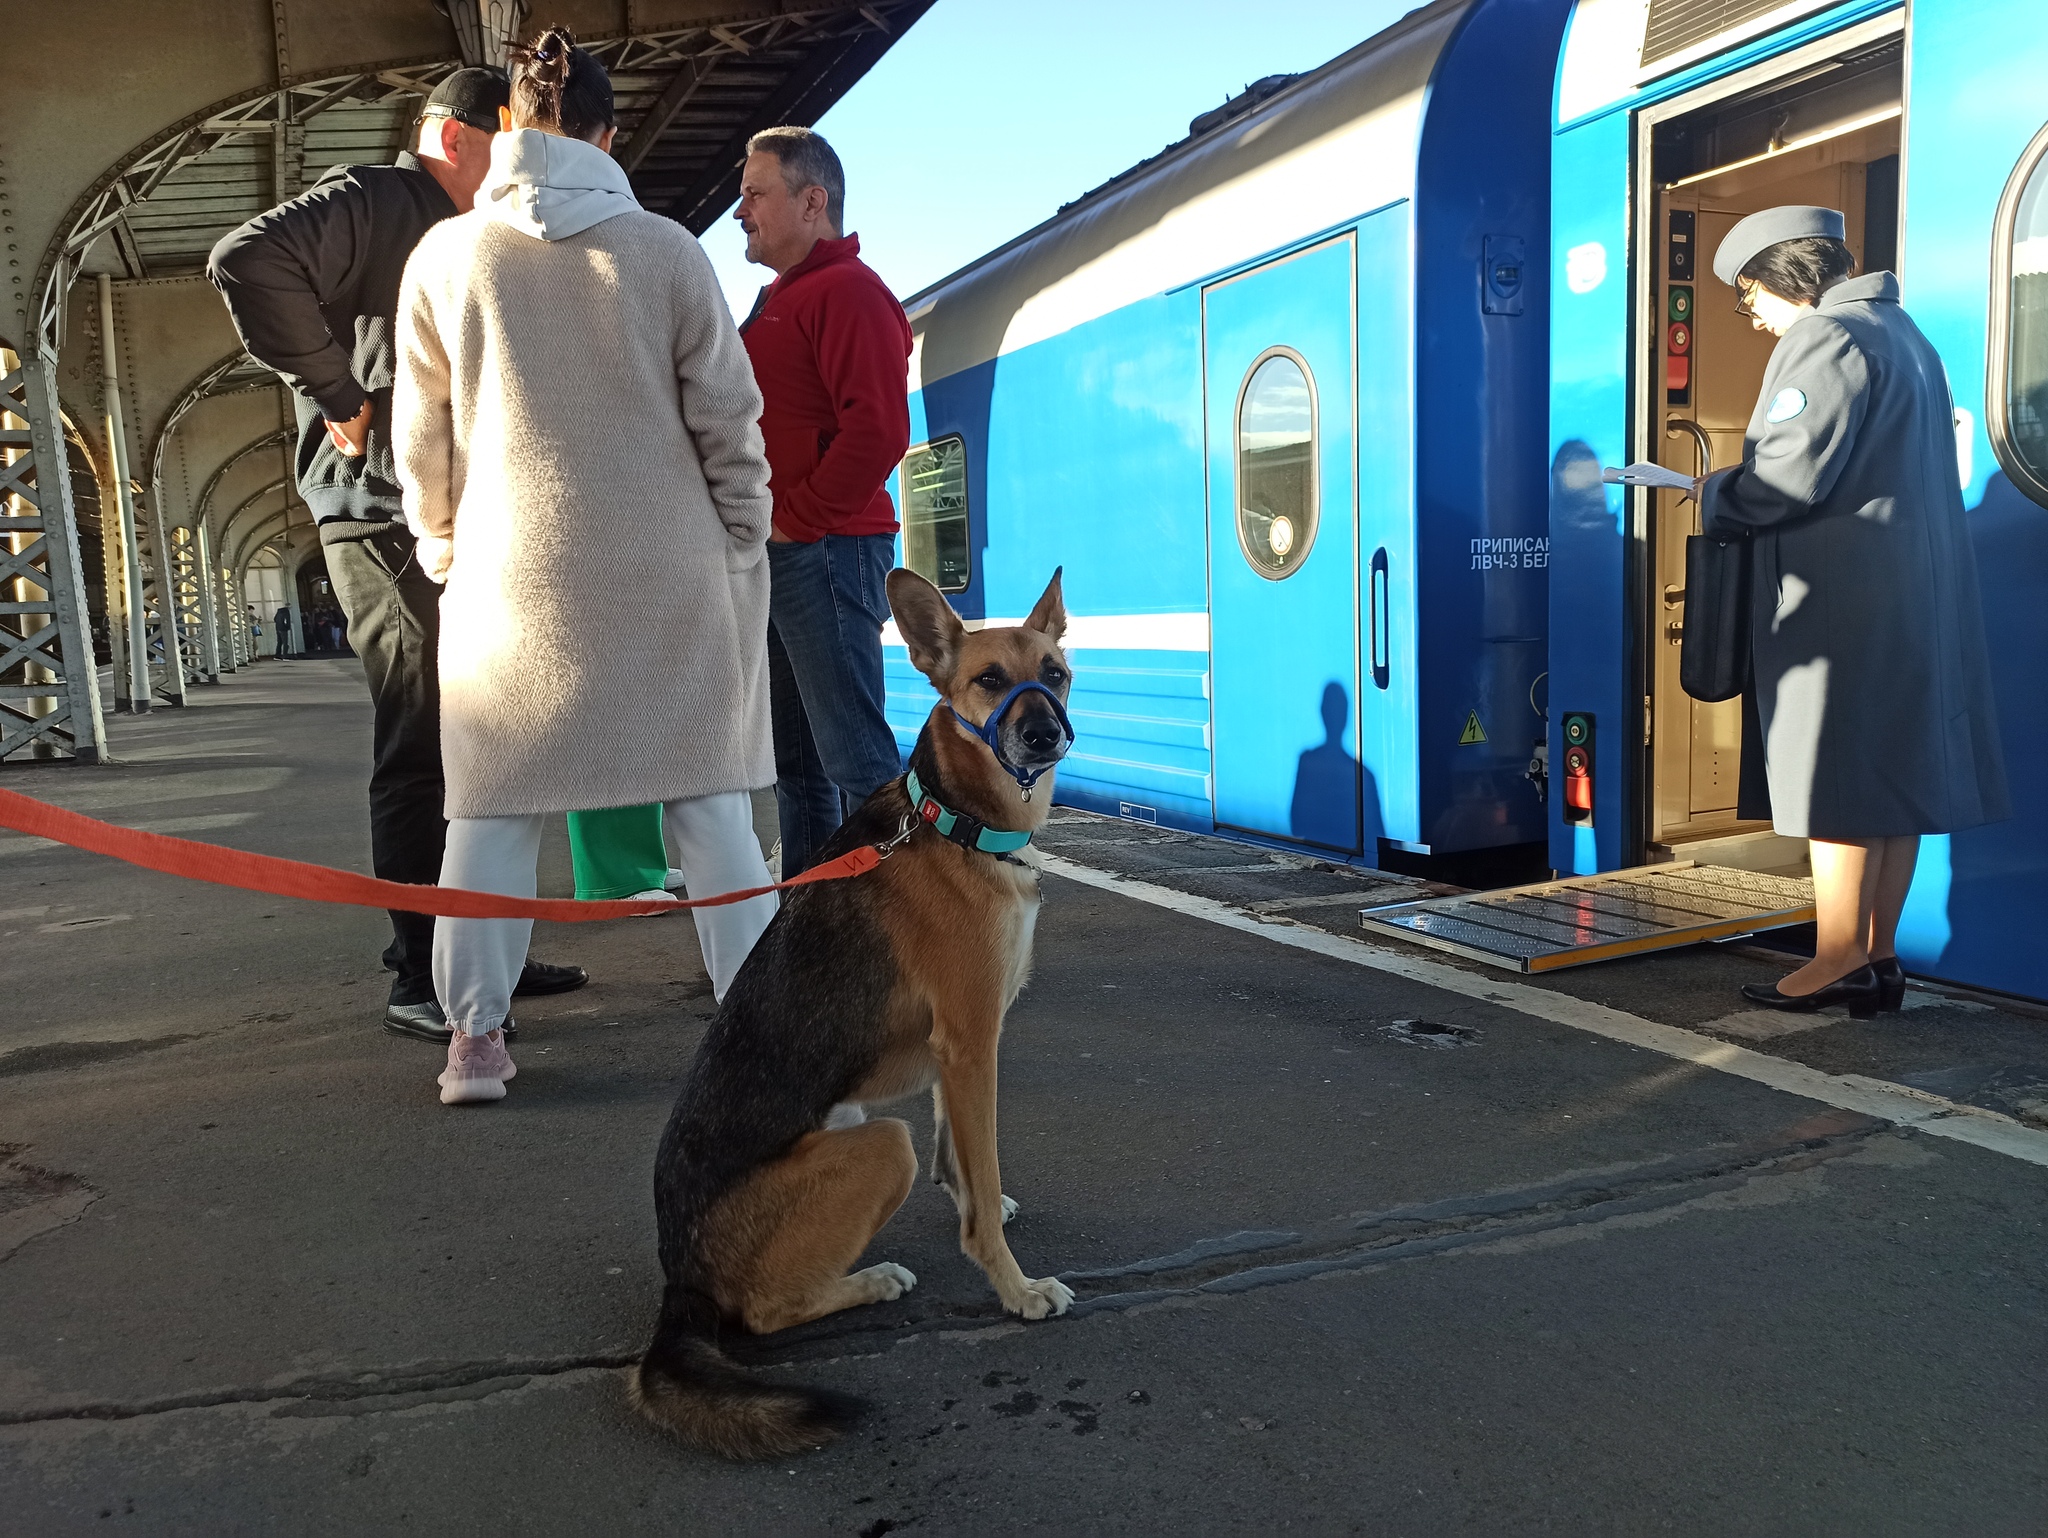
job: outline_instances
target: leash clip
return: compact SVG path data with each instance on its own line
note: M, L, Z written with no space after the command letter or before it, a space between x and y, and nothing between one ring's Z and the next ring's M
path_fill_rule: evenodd
M906 843L916 829L917 821L912 814L906 813L901 820L898 833L891 839L884 843L876 846L879 859L887 860L897 848Z

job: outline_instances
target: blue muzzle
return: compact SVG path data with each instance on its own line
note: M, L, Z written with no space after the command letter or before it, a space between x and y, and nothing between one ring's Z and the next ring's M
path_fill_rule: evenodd
M1015 779L1027 802L1037 781L1059 761L1077 740L1068 715L1058 696L1042 683L1033 680L1016 684L990 713L984 725L977 726L948 704L957 721L989 748L1002 768ZM1032 771L1021 770L1005 756L1000 745L1000 732L1003 718L1019 697L1029 691L1045 695L1063 735L1062 745L1052 761Z

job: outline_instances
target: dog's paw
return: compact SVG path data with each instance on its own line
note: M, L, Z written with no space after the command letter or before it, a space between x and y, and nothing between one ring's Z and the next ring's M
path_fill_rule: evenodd
M858 1274L869 1282L874 1294L874 1301L892 1301L911 1291L916 1285L916 1276L901 1264L885 1262L867 1268Z
M1027 1320L1038 1320L1065 1313L1075 1299L1072 1291L1055 1277L1025 1280L1022 1297L1014 1310Z
M1015 1199L1006 1194L1001 1197L1001 1212L1003 1225L1008 1225L1021 1209Z

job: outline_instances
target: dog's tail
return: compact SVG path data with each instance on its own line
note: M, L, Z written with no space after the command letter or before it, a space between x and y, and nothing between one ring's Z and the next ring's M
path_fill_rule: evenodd
M714 1339L719 1317L712 1300L671 1283L667 1286L654 1340L635 1370L628 1392L632 1405L644 1416L688 1443L736 1460L784 1456L820 1446L851 1426L861 1407L860 1401L827 1390L764 1384L742 1371L720 1352Z

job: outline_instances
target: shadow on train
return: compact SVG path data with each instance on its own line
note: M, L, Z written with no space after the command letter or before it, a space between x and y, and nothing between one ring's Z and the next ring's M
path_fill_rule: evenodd
M1344 740L1352 716L1349 693L1340 682L1330 681L1323 690L1319 709L1326 740L1299 755L1290 808L1289 831L1295 839L1337 850L1375 849L1383 830L1378 787L1373 774L1345 747Z
M2002 744L2013 806L2010 820L1923 842L1922 867L1904 928L1919 929L1914 948L1932 975L1965 975L1984 986L2031 994L2039 992L2038 967L2030 962L2042 941L2026 917L2038 911L2040 873L2037 851L2048 846L2048 801L2038 794L2039 766L2048 760L2048 694L2044 694L2043 673L2048 667L2048 610L2038 601L2042 571L2048 571L2048 517L2000 472L1989 477L1982 501L1970 512ZM1942 881L1943 844L1948 872Z

